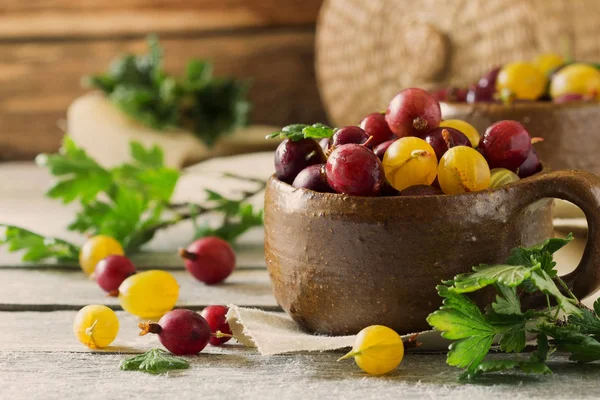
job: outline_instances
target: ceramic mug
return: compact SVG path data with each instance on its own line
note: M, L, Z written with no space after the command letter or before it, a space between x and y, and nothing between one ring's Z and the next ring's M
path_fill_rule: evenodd
M577 297L583 299L600 288L600 178L585 171L569 171L543 172L509 185L495 189L457 195L406 197L356 197L297 189L273 177L268 182L265 198L265 254L273 290L278 303L301 327L310 332L334 335L355 334L364 327L375 324L387 325L402 334L430 329L425 318L442 304L434 288L442 281L471 270L472 265L502 263L512 248L537 244L553 236L552 215L552 198L568 200L580 207L587 217L589 228L588 242L579 266L564 278Z

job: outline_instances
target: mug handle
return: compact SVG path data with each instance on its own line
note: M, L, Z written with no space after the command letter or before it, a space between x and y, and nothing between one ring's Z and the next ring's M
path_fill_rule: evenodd
M573 272L561 277L569 287L578 299L583 299L597 291L600 287L600 177L581 170L563 170L553 172L543 173L527 178L530 186L519 203L522 208L544 198L556 198L572 202L583 211L586 217L588 226L588 238L581 261Z

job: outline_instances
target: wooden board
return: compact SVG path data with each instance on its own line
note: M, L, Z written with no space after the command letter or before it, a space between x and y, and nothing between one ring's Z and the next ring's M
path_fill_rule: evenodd
M63 132L58 127L58 121L65 118L67 108L72 101L87 90L80 86L80 78L84 75L103 71L114 57L123 52L142 52L146 50L145 40L140 38L121 40L11 43L0 43L0 159L30 159L40 152L54 151L58 148ZM166 50L166 68L171 71L182 72L187 61L190 57L213 59L216 75L229 75L253 81L250 96L253 106L251 117L252 122L270 124L279 126L298 121L314 122L326 120L319 97L313 69L313 50L314 34L311 30L289 31L284 30L269 33L251 32L241 35L210 37L190 37L162 40Z
M65 270L3 269L0 272L0 280L2 287L0 294L0 311L31 310L66 310L78 309L89 304L104 304L120 310L118 298L108 297L95 283L79 271ZM180 292L177 306L181 308L201 309L209 304L236 304L271 309L279 309L273 296L268 275L265 269L236 271L222 284L209 286L197 281L186 271L171 271L180 286Z
M322 0L172 0L168 1L152 0L95 1L91 0L35 0L31 1L13 0L4 0L0 5L0 39L42 38L46 40L53 37L109 37L119 35L145 34L150 31L161 33L180 33L184 32L229 31L244 28L260 28L276 26L314 25Z
M262 357L254 350L231 344L218 348L208 346L199 356L187 358L191 365L190 369L157 376L118 370L119 361L151 347L160 347L156 337L138 337L135 319L120 313L121 329L114 347L101 354L94 354L78 343L70 332L75 311L44 313L0 313L3 328L0 332L0 397L8 399L57 399L70 398L103 399L129 398L162 399L168 396L175 398L196 398L200 393L203 399L241 398L256 399L358 398L363 399L401 398L406 399L439 398L449 399L516 398L541 399L584 398L598 398L600 391L597 381L600 365L579 365L568 363L564 355L553 355L550 364L555 373L550 376L492 375L474 384L462 384L456 381L458 370L445 364L445 355L407 354L399 368L393 373L384 377L367 376L351 361L335 362L343 352L308 353L269 357Z

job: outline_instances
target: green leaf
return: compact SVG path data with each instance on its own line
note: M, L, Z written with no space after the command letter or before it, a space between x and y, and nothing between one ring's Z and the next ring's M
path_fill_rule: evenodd
M497 283L510 287L514 287L520 284L531 275L532 268L520 265L491 265L481 264L481 265L473 267L474 273L470 273L457 275L454 279L454 290L460 293L466 293L475 291L492 284Z
M600 298L598 298L593 304L593 308L596 315L596 316L600 316Z
M265 138L270 139L277 138L282 139L288 139L292 141L297 141L310 138L315 139L328 138L334 135L335 130L327 125L320 123L316 123L312 125L300 124L294 124L286 126L280 131L272 133Z
M546 325L537 326L539 331L553 338L558 350L565 351L571 353L570 360L585 363L600 360L600 343L595 339L580 332L576 327L570 326L559 326Z
M568 315L575 314L579 315L583 312L572 302L572 300L563 295L547 272L543 270L533 271L530 277L530 279L534 286L544 293L553 296L556 300L560 308Z
M153 349L145 353L122 361L121 362L119 368L124 371L138 371L153 374L161 374L173 370L189 369L189 363L184 359L170 355L166 351L159 349Z
M147 150L146 150L141 143L134 141L130 142L130 152L133 159L138 162L141 166L156 169L162 168L164 165L164 156L163 152L159 146L155 145Z
M4 245L8 245L8 252L14 252L24 250L23 261L32 262L36 262L48 260L56 260L61 261L74 262L78 260L79 251L79 247L73 244L63 240L55 238L43 236L23 228L10 225L0 224L0 246Z
M568 323L578 328L579 331L584 334L600 335L600 320L595 312L585 307L580 307L581 315L573 314L568 317ZM594 303L594 309L598 308L598 304L599 300Z
M487 373L498 372L513 369L519 367L519 361L515 360L509 360L486 360L480 363L477 368L477 373Z
M427 322L436 330L441 332L442 337L456 341L451 344L447 359L449 365L465 368L473 372L488 353L497 332L492 325L488 323L477 306L465 296L451 290L446 286L441 285L436 288L440 296L444 298L441 308L427 316Z
M499 342L501 350L505 352L511 353L517 353L521 352L525 348L526 342L526 333L524 329L524 323L520 329L508 332L502 335Z
M521 304L516 292L516 288L503 285L497 285L496 287L500 293L500 294L496 296L496 301L492 303L492 309L498 314L510 315L513 314L522 314L521 309Z
M112 184L111 174L103 168L87 155L85 151L77 147L68 134L63 140L60 154L48 155L44 154L40 155L36 158L36 162L41 166L47 167L51 174L60 178L46 193L48 197L52 198L59 199L66 204L74 201L79 200L85 203L93 200L99 193L109 190Z
M246 124L250 106L247 100L248 83L228 78L216 78L212 76L212 63L200 60L189 60L183 77L175 77L166 74L163 67L163 51L156 36L148 37L149 53L140 55L128 54L123 55L114 60L106 73L88 77L85 83L103 90L109 100L130 117L156 130L167 131L171 128L188 129L207 145L212 145L218 137Z

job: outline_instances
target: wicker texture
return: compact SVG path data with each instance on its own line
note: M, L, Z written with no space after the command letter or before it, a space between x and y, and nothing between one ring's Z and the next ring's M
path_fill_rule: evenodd
M372 110L382 110L397 91L404 87L417 86L428 88L445 85L465 85L475 81L493 66L511 61L532 59L541 52L562 52L564 42L568 41L571 53L578 61L598 61L600 57L600 41L596 38L599 32L600 0L399 0L326 0L320 12L317 35L317 73L322 97L331 120L338 125L355 123Z

